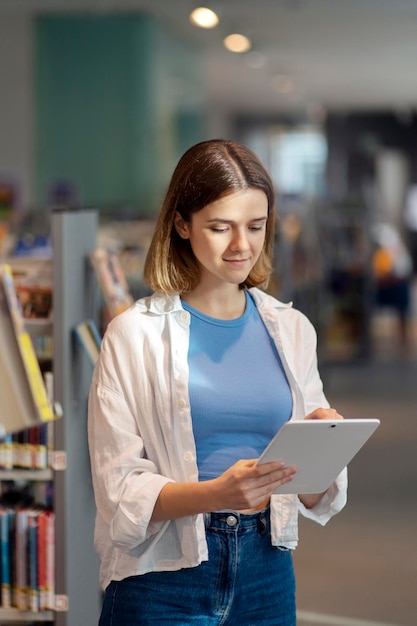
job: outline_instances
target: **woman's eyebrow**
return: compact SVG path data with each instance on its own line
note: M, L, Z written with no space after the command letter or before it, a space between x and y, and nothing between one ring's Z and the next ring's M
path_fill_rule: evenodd
M214 223L220 223L231 224L235 222L235 220L230 220L223 218L211 218L206 220L207 224ZM254 222L263 222L267 220L269 216L263 216L262 217L254 218L247 221L251 223Z

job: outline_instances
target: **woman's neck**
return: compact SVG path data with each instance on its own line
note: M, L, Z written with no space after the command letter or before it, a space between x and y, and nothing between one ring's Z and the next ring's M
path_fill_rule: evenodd
M205 290L200 292L198 287L190 293L182 294L181 298L191 306L205 314L211 317L225 320L238 318L244 313L246 306L246 299L245 290L237 288L232 290L215 290L211 291Z

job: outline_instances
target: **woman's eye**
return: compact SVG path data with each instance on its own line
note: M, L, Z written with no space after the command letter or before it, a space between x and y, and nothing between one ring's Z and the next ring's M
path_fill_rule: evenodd
M226 227L212 227L212 231L215 232L220 233L228 231Z
M264 230L264 225L260 225L262 226L251 226L250 229L252 231L260 231Z

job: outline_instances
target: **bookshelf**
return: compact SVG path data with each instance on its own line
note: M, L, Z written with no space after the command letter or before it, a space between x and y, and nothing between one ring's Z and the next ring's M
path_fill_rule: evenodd
M24 469L0 469L0 481L53 481L54 477L54 471L50 468L46 468L44 469L36 469L32 470Z
M77 626L98 623L101 601L98 579L99 562L93 543L95 504L91 479L87 440L87 400L92 371L92 366L87 356L76 348L73 333L74 326L84 319L91 318L98 322L100 299L89 257L90 253L95 249L98 226L98 213L92 210L55 212L52 216L54 320L54 397L63 409L63 418L57 421L55 427L55 451L62 454L63 471L55 471L56 559L56 599L55 626Z
M96 247L98 216L96 210L54 212L50 218L54 253L53 262L53 319L43 323L29 322L27 330L32 336L53 334L53 362L54 400L62 407L63 417L54 422L54 447L52 468L37 470L18 469L0 470L0 480L27 483L52 482L55 520L55 609L37 613L13 608L0 608L0 625L40 623L52 626L75 626L98 623L101 603L101 594L98 581L98 558L93 545L95 506L90 474L87 438L87 400L93 365L84 352L76 349L73 331L74 326L89 317L98 323L100 304L98 289L90 262L90 254Z

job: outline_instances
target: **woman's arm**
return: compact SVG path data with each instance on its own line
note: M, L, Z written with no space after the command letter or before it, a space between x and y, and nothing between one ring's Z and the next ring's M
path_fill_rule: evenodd
M282 462L273 462L255 466L256 459L246 461L242 460L237 462L216 479L201 482L183 483L168 483L162 489L156 501L151 521L163 521L211 511L216 511L224 509L243 510L255 508L268 499L279 486L291 481L296 471L295 467L284 467Z

